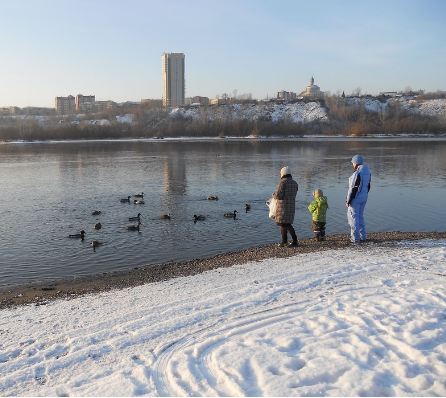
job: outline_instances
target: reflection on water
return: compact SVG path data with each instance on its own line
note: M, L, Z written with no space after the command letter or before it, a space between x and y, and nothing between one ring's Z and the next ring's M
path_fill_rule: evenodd
M2 221L0 225L0 286L43 280L80 276L127 269L147 264L209 256L219 253L274 242L279 239L279 230L268 218L265 203L278 183L278 172L283 165L289 165L299 185L295 226L300 237L311 237L310 216L306 209L315 188L324 189L329 201L327 233L348 233L344 203L348 177L351 173L350 159L356 152L364 155L373 172L372 189L366 211L366 220L370 231L399 230L444 230L445 211L446 141L350 140L315 141L245 141L175 142L163 140L155 142L109 142L0 145L0 215ZM120 204L120 198L144 191L145 205ZM127 230L128 218L142 213L141 232ZM68 239L67 235L86 230L86 241ZM239 219L225 219L222 214L235 209L239 211ZM88 244L93 238L105 242L94 252ZM193 224L193 214L204 214L207 220ZM220 201L206 201L209 194L218 195ZM99 221L104 227L97 232L92 226ZM244 213L245 202L253 205L250 212ZM161 220L161 214L171 214L172 220ZM91 216L92 210L101 210L101 216Z

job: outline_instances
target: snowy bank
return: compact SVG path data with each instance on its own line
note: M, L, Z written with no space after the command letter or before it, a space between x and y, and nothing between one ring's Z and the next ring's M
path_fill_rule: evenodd
M234 104L200 108L201 107L175 108L169 114L170 118L191 120L198 121L234 121L238 120L255 121L270 121L274 123L284 122L299 123L324 122L328 121L327 110L318 102L294 102L296 103L280 104L276 103L264 104Z
M0 311L0 395L81 395L85 396L124 395L234 396L257 395L295 396L308 395L372 395L446 395L445 375L446 371L446 240L423 241L386 244L369 244L337 250L303 253L287 258L274 258L121 290L51 302L43 306L32 305Z

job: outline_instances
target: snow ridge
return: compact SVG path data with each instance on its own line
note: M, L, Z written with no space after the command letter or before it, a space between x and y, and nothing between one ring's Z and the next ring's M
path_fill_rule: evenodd
M181 108L176 108L171 111L170 118L179 118L198 121L201 120L214 121L218 120L225 121L238 120L261 121L270 121L274 123L284 122L299 123L324 122L328 121L327 111L319 102L294 102L296 103L282 104L271 103L269 104L240 104L224 105L213 107L201 108L197 107Z

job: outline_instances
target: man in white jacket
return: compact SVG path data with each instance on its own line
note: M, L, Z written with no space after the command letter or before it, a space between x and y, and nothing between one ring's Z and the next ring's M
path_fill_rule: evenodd
M358 243L366 241L366 233L364 217L364 209L368 198L368 194L370 190L371 182L371 173L362 156L360 155L354 155L351 161L354 171L349 180L349 187L346 200L348 222L351 228L351 234L350 239L352 243Z

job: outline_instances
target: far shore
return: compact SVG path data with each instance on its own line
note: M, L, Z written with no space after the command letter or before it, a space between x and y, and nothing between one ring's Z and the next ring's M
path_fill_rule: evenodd
M75 139L68 138L55 140L56 139L16 140L10 140L0 141L0 144L35 144L58 143L79 143L112 142L160 142L193 141L197 142L204 141L220 141L224 140L231 141L289 141L334 140L338 141L347 140L401 140L405 141L410 140L446 140L446 132L439 134L424 133L414 134L385 134L349 135L294 135L272 136L224 136L220 137L204 136L189 136L167 137L143 137L87 139L89 138Z
M369 234L369 239L366 243L356 246L350 244L347 234L328 236L326 242L317 242L313 239L300 239L298 248L279 248L276 244L260 246L234 252L217 255L209 258L180 262L173 262L146 266L123 272L118 272L67 280L62 280L0 289L0 309L35 303L37 305L45 305L51 300L72 298L81 295L98 293L115 289L122 289L184 276L189 276L201 273L206 271L274 257L279 258L284 258L299 254L328 250L337 250L352 247L356 250L365 250L372 245L390 245L400 241L407 241L425 239L446 239L446 232L378 232Z

